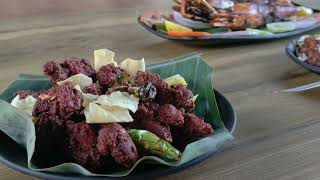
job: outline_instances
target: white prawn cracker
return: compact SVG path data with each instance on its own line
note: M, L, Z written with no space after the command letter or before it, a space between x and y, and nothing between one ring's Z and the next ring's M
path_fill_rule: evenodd
M118 65L118 63L114 60L115 54L114 52L107 49L99 49L94 51L94 66L96 71L98 72L102 66L110 64L112 64L117 67ZM135 76L138 71L145 71L145 61L143 57L141 60L134 60L130 58L128 58L126 59L120 63L120 67L128 72L130 75Z
M138 71L146 72L145 71L145 61L143 57L141 60L135 60L128 58L126 59L120 63L120 67L123 69L125 69L131 76L135 76Z
M86 122L89 123L103 123L124 122L130 122L134 121L130 114L129 111L136 112L138 108L139 100L138 98L126 92L123 92L117 91L115 92L114 92L109 95L104 95L98 96L96 100L90 99L87 102L84 112L86 118Z
M20 95L18 95L12 100L11 105L22 111L26 112L28 115L32 116L32 112L35 104L37 100L32 96L30 96L30 95L23 99L20 99Z
M65 83L66 82L70 82L74 84L75 85L79 85L81 89L82 89L87 86L91 85L93 82L92 78L89 77L85 75L80 73L81 74L77 74L70 77L62 81L57 82L58 85L61 85Z
M128 110L126 109L115 107L104 106L100 106L94 102L92 102L85 108L84 113L86 118L86 122L89 123L104 123L123 122L133 122L133 119L130 114Z
M114 52L107 49L99 49L94 51L94 67L97 72L98 72L101 67L105 65L112 64L117 67L117 62L115 61L114 60L115 53Z

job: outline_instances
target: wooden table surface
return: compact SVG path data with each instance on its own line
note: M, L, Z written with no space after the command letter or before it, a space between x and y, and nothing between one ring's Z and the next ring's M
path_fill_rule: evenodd
M92 59L94 49L107 48L115 51L117 59L144 57L148 63L158 62L194 51L201 52L206 61L215 68L214 84L216 89L223 93L232 103L237 111L238 123L234 141L225 146L222 152L200 164L178 173L169 176L158 178L171 180L180 179L221 179L225 180L242 179L316 179L320 177L320 113L319 109L320 97L320 88L297 94L277 94L272 91L296 86L320 80L318 76L305 70L291 61L285 54L285 46L291 39L287 39L244 45L204 47L188 46L165 40L154 36L141 28L136 21L137 13L147 10L156 9L168 11L171 4L171 0L138 0L134 1L126 0L93 0L89 1L81 0L76 1L68 0L38 0L1 0L0 7L0 91L4 90L16 77L19 72L27 73L40 74L42 65L51 58L61 58L69 56L78 56ZM0 165L0 179L36 179L8 168L4 165ZM305 4L320 8L320 2L316 0L299 0Z

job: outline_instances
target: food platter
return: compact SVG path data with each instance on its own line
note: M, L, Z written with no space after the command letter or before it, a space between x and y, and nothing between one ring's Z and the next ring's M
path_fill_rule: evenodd
M301 61L298 56L297 53L297 41L299 40L294 40L290 42L289 42L286 48L286 52L288 56L289 56L292 61L305 68L310 71L315 73L320 74L320 67L312 65L304 61Z
M166 39L175 41L188 44L201 45L227 44L232 43L239 43L244 42L242 43L258 42L278 39L290 37L312 31L318 28L320 28L320 24L314 25L310 27L290 32L278 34L268 35L235 35L231 37L230 35L224 36L199 37L175 37L169 36L166 34L154 30L142 22L138 21L141 26L146 29L150 32L158 36Z
M233 139L232 134L236 124L236 115L231 105L220 93L212 91L213 68L206 64L199 54L194 53L179 57L159 64L145 65L144 59L138 60L126 59L119 64L113 59L114 53L106 48L94 51L94 69L87 59L75 58L68 58L62 63L50 61L43 66L45 76L22 74L0 95L0 137L1 141L0 156L0 161L17 170L28 174L47 179L93 178L128 179L135 179L148 176L153 177L172 173L186 168L202 161L222 149L224 143ZM172 125L173 136L169 125L170 121ZM95 81L91 80L91 75L95 77Z
M210 153L184 164L177 167L147 167L152 169L152 171L145 171L146 167L141 166L128 176L119 178L103 177L90 177L81 175L67 174L61 175L63 174L48 172L43 172L30 170L27 165L27 160L26 151L22 148L15 142L7 136L4 133L0 132L0 161L9 167L26 174L46 179L57 179L61 180L72 179L114 179L129 180L145 178L152 178L165 175L171 174L182 170L197 164L207 159L213 155L218 152ZM215 94L218 106L220 110L220 114L223 122L226 128L232 133L234 133L236 126L237 119L236 114L232 106L228 100L222 94L215 90Z
M145 23L140 20L141 15L138 19L138 22L142 27L155 35L165 39L171 40L179 42L188 44L201 45L227 44L234 43L243 43L258 42L277 39L290 37L294 36L315 30L315 29L320 28L320 24L319 23L305 27L306 28L300 28L293 31L279 33L269 34L233 34L225 34L227 35L221 34L213 34L206 36L198 36L200 37L192 36L171 36L164 32L160 30L158 30L149 26ZM312 9L314 13L319 13L320 11L316 9ZM299 4L295 3L293 3L294 5L299 6Z

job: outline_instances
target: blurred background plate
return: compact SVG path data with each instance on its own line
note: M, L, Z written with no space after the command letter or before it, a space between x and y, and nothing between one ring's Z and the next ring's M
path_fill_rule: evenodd
M153 29L142 22L141 22L138 17L138 21L141 26L149 31L154 34L158 36L166 39L175 41L187 44L200 45L206 45L223 44L240 43L244 43L261 42L265 41L278 39L290 37L309 32L314 30L320 28L320 24L316 24L306 28L284 33L275 34L269 35L223 35L215 36L193 37L179 37L169 36L166 34L162 32ZM320 3L317 1L313 0L307 3L302 3L298 1L294 1L294 4L298 6L302 5L308 7L312 8L315 12L320 12L320 7L318 7Z
M182 170L192 166L201 162L207 159L211 156L217 152L213 152L200 157L182 165L177 167L171 167L155 165L156 166L148 165L148 167L143 165L137 168L128 176L119 178L97 177L87 176L72 174L63 174L48 172L43 172L30 170L27 165L27 160L26 151L22 148L14 141L6 135L0 131L0 161L10 167L23 173L45 179L68 180L77 180L81 179L92 180L104 179L113 180L117 179L120 180L138 180L152 178L165 175L171 174ZM216 100L219 108L221 117L227 129L232 133L235 131L237 118L236 119L236 114L230 102L221 94L217 91L215 91Z
M292 60L296 63L307 69L312 72L319 74L320 74L320 67L312 65L304 61L302 61L298 58L296 46L297 46L297 40L296 40L289 42L286 48L286 52L287 54L291 59Z

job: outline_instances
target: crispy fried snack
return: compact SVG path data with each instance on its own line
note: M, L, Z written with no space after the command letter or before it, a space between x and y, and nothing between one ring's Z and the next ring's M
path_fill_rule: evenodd
M183 111L190 113L194 111L195 104L194 103L192 99L193 95L192 91L186 88L185 86L181 85L175 85L177 86L172 86L171 91L171 95L172 97L170 103Z
M95 71L88 61L89 60L73 57L69 58L67 58L63 63L59 63L52 61L47 62L43 67L44 74L47 75L51 83L55 84L56 82L64 80L73 75L75 75L81 73L89 77L93 77L94 78L96 73Z
M109 123L111 124L106 124L101 126L101 128L98 133L97 144L97 148L99 152L103 155L107 155L110 153L111 155L118 164L125 167L132 167L138 159L138 155L136 147L131 138L128 134L126 130L120 125L116 123Z
M137 84L142 85L149 83L156 87L157 92L156 96L155 101L161 104L166 104L167 100L168 100L169 88L167 84L160 78L160 75L149 72L144 72L138 71L135 78Z
M90 85L85 87L83 91L84 93L88 93L96 95L101 95L105 93L103 93L103 89L98 83L94 83Z
M48 90L41 93L38 98L33 111L33 116L41 119L43 118L52 120L59 119L71 120L74 116L75 117L79 116L82 106L83 97L80 91L75 89L73 83L67 82L60 86L56 86Z
M158 110L157 120L164 124L174 127L182 127L184 123L184 118L181 111L179 110L174 106L170 104L166 104L161 106L160 106Z
M68 121L67 124L68 141L67 152L69 152L72 158L72 161L81 165L91 170L98 171L96 170L101 170L106 163L106 156L109 154L101 154L96 147L97 141L97 136L95 128L93 126L86 123L85 122L75 123L72 121Z
M66 160L68 160L68 155L64 153L66 146L66 141L67 135L65 131L66 121L71 119L78 118L82 107L82 94L74 88L74 86L68 82L60 86L56 86L48 90L41 93L37 99L37 101L33 110L33 115L37 120L35 126L37 139L35 149L35 158L39 159L39 162L47 161L49 165L57 164Z
M97 74L97 79L99 83L102 87L111 87L115 85L116 83L120 85L126 85L130 84L131 80L131 78L129 74L124 70L119 67L115 67L113 64L110 64L102 66Z
M184 131L187 136L192 137L198 136L199 137L205 136L210 134L213 133L214 130L210 124L205 122L203 119L204 118L200 118L195 115L190 113L186 113L185 115L184 113L184 118L185 122L184 127Z
M157 121L149 120L148 119L145 123L144 128L145 129L155 134L159 137L169 142L171 142L173 141L170 129L170 126L163 124Z

